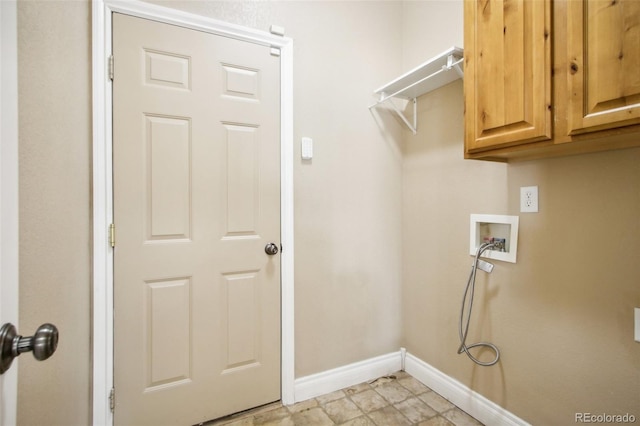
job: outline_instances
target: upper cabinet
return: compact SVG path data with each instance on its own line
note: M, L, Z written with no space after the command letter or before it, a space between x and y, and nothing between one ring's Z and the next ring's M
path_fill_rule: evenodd
M569 82L571 92L569 118L571 134L612 128L640 123L640 0L610 1L569 1L567 5L568 31Z
M538 1L483 1L465 1L465 116L467 149L471 151L551 138L551 54L550 29L550 0Z
M507 161L512 158L535 158L640 145L640 0L465 0L464 8L465 18L464 88L465 94L465 157Z

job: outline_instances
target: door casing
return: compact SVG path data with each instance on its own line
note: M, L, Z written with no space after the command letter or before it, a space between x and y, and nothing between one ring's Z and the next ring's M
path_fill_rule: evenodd
M281 240L283 249L281 253L281 332L282 338L281 399L284 404L294 403L294 310L293 163L293 39L283 37L164 7L138 1L97 0L92 3L93 127L93 369L93 388L92 399L93 425L113 425L113 415L110 409L109 397L113 384L113 251L109 244L108 235L109 226L113 220L112 158L112 86L109 77L109 57L111 50L111 14L116 12L268 46L279 50L281 61Z
M11 322L18 328L18 250L19 246L18 227L19 218L18 205L18 80L17 47L17 3L13 1L0 1L0 38L1 42L0 61L0 121L0 237L0 326L5 322ZM14 360L12 367L0 377L0 426L16 424L17 414L17 394L18 360Z

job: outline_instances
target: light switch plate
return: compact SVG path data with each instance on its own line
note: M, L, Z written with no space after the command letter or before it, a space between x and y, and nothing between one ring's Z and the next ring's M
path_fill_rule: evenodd
M313 141L311 138L307 137L302 137L301 144L301 152L302 160L311 160L313 157Z

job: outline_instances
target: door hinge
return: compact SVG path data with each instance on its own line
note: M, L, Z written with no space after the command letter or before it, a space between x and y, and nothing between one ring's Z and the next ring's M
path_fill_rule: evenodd
M115 223L114 225L113 223L109 225L109 243L112 248L116 247L115 246Z
M109 395L109 404L111 412L113 413L115 408L115 388L111 388Z
M114 56L112 55L110 55L108 61L108 70L109 78L112 82L114 79Z

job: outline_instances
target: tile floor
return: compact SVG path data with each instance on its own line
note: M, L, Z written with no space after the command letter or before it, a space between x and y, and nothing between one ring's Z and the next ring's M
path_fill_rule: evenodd
M206 423L207 426L250 426L254 425L293 426L330 426L334 425L359 426L478 426L482 424L418 381L405 372L398 372L391 375L324 395L289 406L283 406L279 403L274 403L243 413Z

